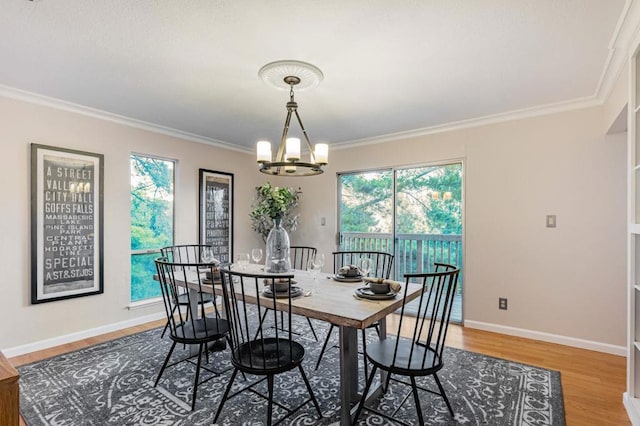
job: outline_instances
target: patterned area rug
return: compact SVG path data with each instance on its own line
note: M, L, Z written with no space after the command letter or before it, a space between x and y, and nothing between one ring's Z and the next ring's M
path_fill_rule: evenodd
M230 376L230 371L199 386L195 412L190 412L190 402L195 366L186 361L166 370L158 387L154 388L153 383L170 346L170 338L160 339L161 328L115 340L32 364L20 367L21 412L28 425L211 425L220 399ZM447 347L445 354L445 365L439 376L455 412L452 419L441 397L419 391L426 424L513 425L565 425L560 373ZM298 321L295 328L305 335L298 338L307 350L304 367L323 412L323 419L318 419L314 407L310 403L281 423L289 425L334 425L339 421L339 369L337 349L328 350L319 369L314 372L314 365L322 345L311 338L306 321ZM225 403L219 425L253 425L266 424L266 401L249 392L244 392ZM296 370L276 377L275 386L275 400L293 408L309 397L300 376ZM389 392L374 404L379 411L391 414L411 389L407 386L392 382ZM395 417L411 424L418 424L412 396L402 406ZM228 351L210 353L210 365L219 371L230 366ZM389 424L386 419L365 410L358 421L362 425L378 425ZM419 386L434 389L435 385L432 378L419 379ZM325 323L313 321L321 340L327 328ZM175 360L186 357L187 352L178 346L174 354ZM235 382L235 391L247 384L239 375ZM286 412L274 405L274 419L282 417ZM375 339L375 331L370 331L369 339ZM247 376L247 381L255 381L255 377Z

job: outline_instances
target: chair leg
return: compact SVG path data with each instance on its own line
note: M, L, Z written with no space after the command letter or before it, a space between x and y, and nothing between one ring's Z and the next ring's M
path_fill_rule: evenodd
M446 404L448 408L451 415L452 416L454 416L454 413L449 401L438 377L436 373L433 374L433 375L437 385Z
M170 324L170 322L168 319L164 327L163 331L161 335L161 338L164 338L164 334L165 335L168 328Z
M170 324L170 320L168 319L163 330L162 335L161 333L161 338L163 338ZM176 309L177 309L178 305L174 305L171 312L171 316L173 316Z
M363 329L362 332L363 353L364 371L365 377L368 377L368 364L366 354L366 329Z
M316 342L318 342L319 341L317 335L310 319L310 318L307 317L307 321L309 325L311 331L313 335Z
M267 426L271 426L272 424L273 401L273 395L274 379L273 375L269 375L267 376L268 388L268 401L267 422Z
M328 332L325 340L320 354L317 361L315 368L315 370L317 370L324 354L326 350L326 348L329 342L334 326L332 323Z
M158 375L154 384L154 387L156 387L166 367L174 349L176 345L176 341L173 341L172 345L169 352L166 357L164 362Z
M230 391L238 371L238 369L234 367L234 370L229 381L225 391L220 402L213 421L213 424L216 424L219 416L222 410L224 404Z
M415 379L415 377L411 376L410 377L412 387L412 391L416 408L419 424L422 425L424 424L422 412L419 399L418 391Z
M389 388L390 381L391 377L391 373L389 372L388 371L387 376L383 389L382 387L383 394L387 394L386 393Z
M256 340L259 334L262 329L263 323L266 317L268 312L270 309L266 308L260 320L259 326L254 336L253 340Z
M193 411L195 407L196 398L197 394L197 390L199 378L201 363L203 349L205 345L205 344L201 343L199 346L198 358L193 388L192 398L191 411Z
M318 403L313 392L307 377L302 367L302 365L299 365L299 369L302 377L304 381L311 398L313 403L317 410L320 418L322 418L322 413L321 411Z
M368 392L375 376L377 370L377 366L373 364L373 368L371 374L368 379L366 383L365 388L363 392L362 397L359 403L351 425L355 425L364 406Z

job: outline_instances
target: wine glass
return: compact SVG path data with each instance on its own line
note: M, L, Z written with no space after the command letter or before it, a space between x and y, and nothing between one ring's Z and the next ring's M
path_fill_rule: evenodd
M319 269L323 269L321 268L324 267L325 263L325 255L321 253L317 254L316 254L313 260L319 265Z
M372 262L370 258L361 258L359 264L360 273L365 277L369 275L371 268Z
M203 247L201 250L201 261L204 263L214 263L215 259L213 251L214 250L210 247Z
M236 256L236 262L239 266L240 271L245 269L245 268L250 262L249 254L247 253L238 253Z
M312 294L316 292L316 287L318 283L318 276L322 268L323 259L321 260L316 256L315 258L309 259L307 266L307 270L311 272L313 277L313 284L310 293Z
M263 252L261 248L253 248L251 251L251 257L254 263L259 263L262 258L263 254Z

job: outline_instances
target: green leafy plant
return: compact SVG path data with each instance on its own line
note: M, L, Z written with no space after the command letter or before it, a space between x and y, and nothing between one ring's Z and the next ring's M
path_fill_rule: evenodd
M295 214L294 211L298 205L302 192L300 188L296 189L284 187L274 187L268 181L262 185L256 188L256 194L252 206L252 210L249 214L252 220L252 229L260 234L265 242L270 230L273 228L275 219L280 219L282 227L289 232L293 231L297 228L299 220L299 214Z

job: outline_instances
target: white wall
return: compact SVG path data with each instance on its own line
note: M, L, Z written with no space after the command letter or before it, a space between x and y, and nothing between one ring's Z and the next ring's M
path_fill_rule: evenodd
M489 324L504 332L531 331L541 339L545 333L560 337L559 341L621 353L625 344L626 324L625 220L626 214L625 134L603 137L603 111L600 107L579 110L391 142L332 151L326 174L303 181L302 228L294 237L298 243L315 243L326 255L335 249L336 215L336 172L342 171L417 164L463 158L465 163L465 263L464 306L465 324L480 327ZM546 214L557 214L558 227L552 230L545 227ZM498 297L508 297L509 311L498 311ZM319 225L323 215L328 219L326 228Z
M629 66L628 62L621 68L621 72L612 88L611 92L603 104L603 129L605 133L613 133L626 131L627 126L626 107L628 102L629 90Z
M176 243L197 241L197 169L201 167L235 173L235 252L248 250L260 240L250 229L248 214L255 186L269 179L275 185L302 186L301 228L291 235L292 243L314 245L327 255L335 249L336 215L336 172L400 165L412 165L463 158L465 163L465 261L464 314L468 324L520 329L579 340L618 347L625 346L626 281L625 264L625 135L604 136L603 107L591 108L372 145L332 150L326 173L317 177L275 179L258 174L253 155L230 151L20 101L0 98L0 138L4 162L0 174L3 190L0 224L3 293L0 299L0 348L5 349L142 317L159 311L159 306L127 311L129 297L129 156L131 152L155 154L178 159L176 198ZM29 251L29 144L33 142L105 154L105 294L37 305L29 305L30 278ZM546 214L557 214L559 227L551 230L544 227ZM509 297L509 311L497 310L497 297ZM319 226L321 217L328 219L325 227Z
M128 311L130 272L130 236L129 157L132 152L158 155L177 160L176 181L175 242L180 243L197 242L198 168L204 168L235 173L235 227L236 251L251 248L255 237L250 229L248 214L254 187L262 181L261 174L246 167L254 157L246 154L187 141L69 112L0 97L0 135L2 158L0 177L3 187L2 206L0 212L0 256L2 267L2 294L0 298L0 348L4 349L130 320L161 311L160 305ZM34 305L30 305L30 142L104 154L104 294Z

